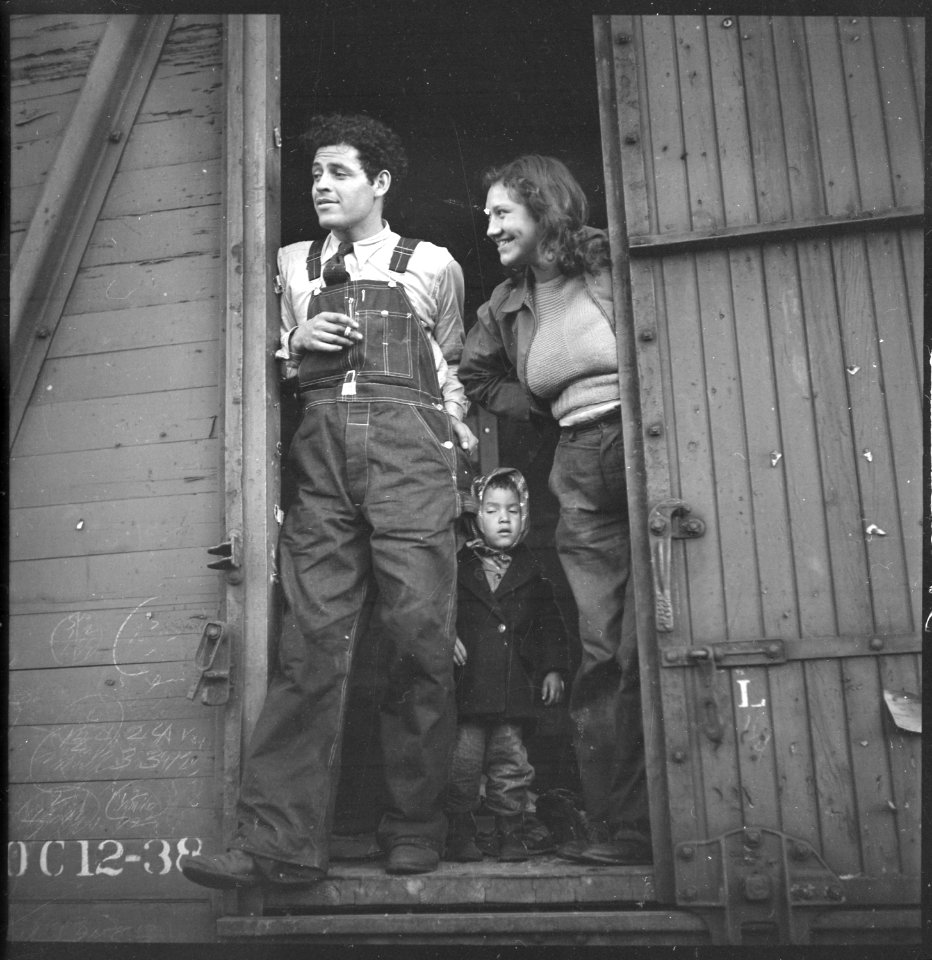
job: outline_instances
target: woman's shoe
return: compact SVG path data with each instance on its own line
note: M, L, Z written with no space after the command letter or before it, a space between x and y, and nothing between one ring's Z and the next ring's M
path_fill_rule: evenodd
M476 844L477 824L474 815L470 812L454 813L449 815L450 823L444 855L446 861L466 863L471 862L481 862L483 858L483 853Z

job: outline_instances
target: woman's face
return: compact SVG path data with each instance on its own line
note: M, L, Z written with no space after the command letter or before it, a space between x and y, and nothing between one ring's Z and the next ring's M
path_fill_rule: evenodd
M546 259L540 247L542 229L527 207L515 198L502 183L494 183L488 191L485 211L489 218L487 235L496 245L502 265L509 268L531 267L539 279L548 279L546 272L555 277L558 270L553 264L553 259Z

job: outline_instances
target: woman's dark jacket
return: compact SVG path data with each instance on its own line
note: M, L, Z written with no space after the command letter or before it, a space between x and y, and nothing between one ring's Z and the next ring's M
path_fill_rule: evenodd
M479 558L467 547L458 554L458 599L457 632L468 653L465 665L456 669L458 715L461 720L482 718L533 721L536 707L541 706L541 682L548 672L557 671L565 675L569 666L566 628L554 596L552 584L544 577L537 561L525 545L520 544L511 552L512 560L495 594L490 588Z

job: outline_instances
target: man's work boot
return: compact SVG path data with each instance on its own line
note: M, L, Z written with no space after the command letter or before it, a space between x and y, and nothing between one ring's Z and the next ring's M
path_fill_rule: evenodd
M229 889L253 887L263 884L287 887L295 887L311 885L323 879L326 873L320 869L252 855L240 849L233 849L221 854L211 855L186 855L180 858L179 864L181 871L186 878L199 885L216 889Z
M436 850L422 842L413 840L409 841L402 840L392 846L388 852L386 864L386 872L390 874L415 874L433 872L439 865L439 855Z

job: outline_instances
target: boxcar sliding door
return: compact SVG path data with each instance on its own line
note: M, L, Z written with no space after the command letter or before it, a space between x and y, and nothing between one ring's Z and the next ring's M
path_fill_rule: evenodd
M662 714L662 765L653 778L667 793L676 902L706 915L720 941L806 941L833 911L855 926L868 903L898 913L892 925L915 925L919 891L920 739L916 734L920 677L921 393L923 134L923 21L887 18L598 17L595 26L610 216L620 311L631 320L621 365L635 385L626 415L630 466L643 481L636 547L651 562L639 592L642 652L661 697L646 709Z

